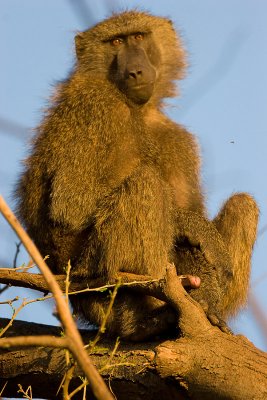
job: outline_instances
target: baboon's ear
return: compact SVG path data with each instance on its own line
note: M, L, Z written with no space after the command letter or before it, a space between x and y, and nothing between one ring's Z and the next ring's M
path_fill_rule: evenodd
M85 46L84 43L84 34L82 31L75 36L75 46L77 59L79 60L82 55L84 51Z

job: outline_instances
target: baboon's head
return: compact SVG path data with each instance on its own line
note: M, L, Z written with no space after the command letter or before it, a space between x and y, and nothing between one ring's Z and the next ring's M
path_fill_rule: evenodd
M86 31L77 35L75 39L78 64L78 68L84 71L90 72L109 80L134 104L144 104L149 101L158 103L163 97L170 97L175 95L175 88L174 81L183 77L185 65L185 55L179 39L170 20L160 17L156 17L142 12L131 11L117 14Z

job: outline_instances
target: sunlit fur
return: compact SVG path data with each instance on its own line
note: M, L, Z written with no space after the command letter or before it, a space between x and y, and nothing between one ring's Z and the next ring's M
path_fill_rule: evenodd
M249 277L251 253L256 233L258 209L254 201L248 194L235 195L227 202L214 223L207 220L200 180L198 146L194 137L183 127L170 120L162 111L163 98L175 95L175 81L183 76L185 65L184 51L171 22L167 19L140 12L130 11L115 15L76 37L77 63L69 77L57 86L51 105L36 132L30 155L25 163L25 168L17 186L18 214L44 256L49 255L48 263L54 272L63 273L69 259L72 265L71 279L90 283L91 278L101 277L104 284L115 279L119 271L147 274L157 278L163 275L168 262L175 262L178 273L199 275L201 279L201 287L191 293L194 298L207 304L207 314L214 323L222 326L221 319L237 310L246 298ZM150 99L142 106L131 103L109 78L108 72L114 56L109 40L115 37L140 32L150 34L152 48L159 53L155 89ZM176 316L172 308L155 299L126 290L120 290L107 325L107 332L133 340L144 340L177 326ZM75 312L87 320L96 324L101 322L108 299L106 292L92 296L83 295L71 297Z

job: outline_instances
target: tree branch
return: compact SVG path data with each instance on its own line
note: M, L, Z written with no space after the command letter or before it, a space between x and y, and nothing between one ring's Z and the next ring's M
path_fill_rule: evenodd
M46 282L55 299L58 313L67 337L68 337L68 347L83 370L92 387L94 393L97 399L112 400L113 397L107 388L103 380L89 358L83 346L82 339L77 329L65 300L62 292L52 273L46 264L38 250L30 238L20 224L2 197L0 195L0 211L19 237L33 260L43 274Z
M109 383L116 396L121 400L137 400L145 398L149 400L192 399L205 400L210 399L261 400L267 397L267 354L257 349L244 337L225 334L216 327L211 326L200 306L185 292L173 268L168 268L165 280L157 290L162 290L162 297L167 297L171 303L179 312L179 322L182 332L181 337L175 340L171 340L146 344L134 344L122 343L110 362L113 344L105 339L101 341L101 346L91 350L91 357L96 366L100 369L103 376ZM11 397L15 395L13 388L15 384L24 382L25 386L31 384L35 397L56 399L56 389L66 370L66 365L64 361L65 354L63 350L47 348L38 348L34 350L28 350L26 346L23 350L2 351L0 366L0 385L4 385L6 379L13 384L5 389L4 396ZM78 377L81 371L77 369L73 373L72 390L81 385ZM25 335L25 330L36 335L36 324L28 324L22 330ZM84 340L88 342L90 333L84 332ZM17 326L14 326L8 335L14 334ZM40 333L45 329L46 334L48 327L40 327ZM16 330L21 330L21 321ZM56 327L50 327L55 334ZM46 383L42 383L45 377Z
M18 272L13 270L15 269L0 268L0 283L7 284L11 286L15 286L27 288L44 292L49 292L50 289L43 275L39 274L24 272ZM92 279L88 282L70 282L69 292L86 291L103 291L103 289L111 289L115 287L116 283L111 283L107 285L103 285L103 281L102 277L97 279ZM117 275L116 279L121 279L122 285L126 286L130 286L135 290L135 283L137 287L138 286L147 283L159 281L154 279L149 276L143 275L139 275L121 272ZM65 291L65 287L66 275L54 275L54 277L62 291Z

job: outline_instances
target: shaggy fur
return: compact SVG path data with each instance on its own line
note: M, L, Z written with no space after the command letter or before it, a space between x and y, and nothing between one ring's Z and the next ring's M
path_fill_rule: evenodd
M103 277L103 283L114 281L118 271L162 277L168 262L175 262L177 272L201 276L201 287L191 292L192 296L206 306L207 316L217 325L223 324L222 319L237 310L246 298L249 277L251 253L256 233L258 210L254 200L248 194L238 194L229 199L213 222L207 220L199 176L200 159L195 138L183 127L170 120L163 112L162 99L175 95L175 81L183 76L186 63L183 49L171 22L167 19L153 16L142 12L131 11L115 15L90 29L76 36L77 65L67 80L58 85L52 104L37 131L33 146L17 188L18 214L44 256L49 255L48 263L54 272L63 273L69 259L72 265L72 279L90 282L90 278ZM123 289L119 293L107 325L108 332L133 340L142 340L164 332L176 325L176 316L171 308L158 300ZM109 42L115 37L132 35L138 32L148 35L145 49L147 58L157 73L153 95L144 105L132 103L110 78L110 68L117 56ZM80 295L72 298L74 310L85 319L100 324L108 299L105 292L94 296Z

